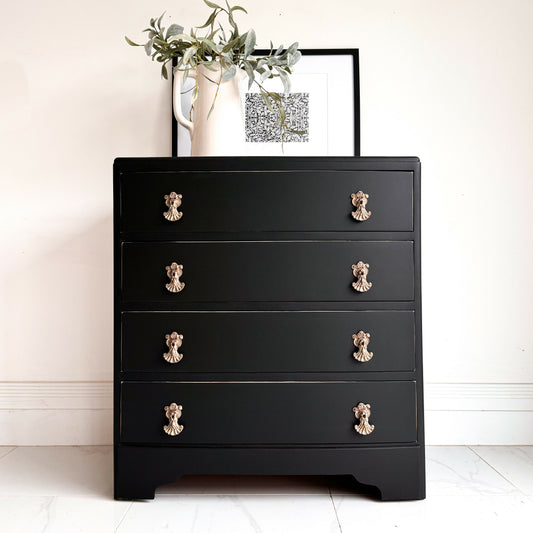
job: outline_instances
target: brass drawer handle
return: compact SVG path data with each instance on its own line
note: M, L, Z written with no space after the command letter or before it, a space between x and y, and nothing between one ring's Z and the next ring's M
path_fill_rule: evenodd
M369 264L359 260L358 264L352 265L353 276L357 278L357 280L351 284L356 292L366 292L372 287L372 283L367 281L366 277L369 271Z
M170 266L166 266L167 275L170 279L170 283L166 284L166 289L172 293L176 293L182 291L185 286L185 283L180 281L180 278L183 274L183 265L180 265L173 261Z
M361 402L355 407L353 407L353 411L357 420L359 420L359 424L354 425L355 430L362 435L368 435L374 431L374 425L369 424L368 420L371 414L370 408L370 404L365 404Z
M168 195L164 195L165 205L170 209L163 213L165 219L172 222L180 220L183 214L182 212L178 211L178 207L180 207L181 203L182 195L172 192Z
M363 191L359 191L356 193L351 194L352 202L353 206L356 207L356 211L352 211L352 216L355 220L360 221L366 221L371 215L371 211L366 210L366 206L368 201L369 195L364 193Z
M367 348L370 341L370 334L365 332L361 330L356 334L352 335L355 347L357 348L357 351L353 353L353 357L358 361L363 363L371 360L373 356L373 352L369 352Z
M183 358L183 354L179 353L178 349L182 346L183 335L177 333L177 332L173 332L165 335L166 343L169 349L169 352L163 354L164 359L169 363L175 363L179 362Z
M182 406L175 403L171 403L170 406L165 406L164 408L166 416L169 420L169 424L163 427L165 433L171 436L176 436L180 434L184 428L184 426L179 424L178 421L182 414Z

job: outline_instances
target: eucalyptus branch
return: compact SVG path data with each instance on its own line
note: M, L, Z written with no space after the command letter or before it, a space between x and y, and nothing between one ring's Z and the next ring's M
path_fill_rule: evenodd
M225 0L225 7L208 0L202 0L212 11L203 25L192 28L188 34L184 32L184 27L178 24L172 24L166 29L162 24L164 13L158 18L151 18L149 27L142 31L148 33L148 42L139 45L125 36L126 42L132 46L142 46L149 57L161 64L161 76L168 80L167 64L177 59L175 70L183 71L185 80L190 70L202 65L211 70L216 70L216 64L220 64L220 75L216 93L209 114L213 111L221 81L235 77L238 68L244 70L248 77L248 89L256 84L265 103L270 110L278 115L278 122L282 136L282 145L288 131L297 134L307 133L288 127L282 96L278 93L268 91L263 84L266 79L280 78L284 93L288 94L291 88L290 79L292 68L301 58L301 53L298 49L298 43L294 43L285 50L282 44L275 51L271 41L269 54L261 57L253 56L256 46L256 35L253 28L241 35L233 14L238 11L247 12L242 6L232 6ZM222 13L227 20L229 39L223 25L218 18ZM198 96L198 84L193 92L193 106ZM197 30L207 29L206 35L199 36Z

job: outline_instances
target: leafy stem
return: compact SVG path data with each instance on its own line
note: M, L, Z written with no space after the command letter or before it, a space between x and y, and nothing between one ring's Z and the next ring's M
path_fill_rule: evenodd
M208 0L202 0L212 11L203 25L192 28L189 33L185 33L184 27L178 24L172 24L166 29L162 24L164 13L158 18L151 18L149 27L142 31L148 33L148 42L139 45L125 36L126 42L132 46L142 46L147 54L152 60L161 63L161 76L168 80L167 64L177 59L175 70L184 71L184 82L190 71L202 65L208 70L220 72L218 81L209 80L217 84L217 89L208 117L215 105L221 83L236 76L238 69L243 69L248 77L248 89L256 84L267 107L278 116L278 122L282 136L282 148L287 132L298 134L307 133L291 128L288 124L281 94L269 91L265 88L263 82L268 79L279 78L283 86L284 93L288 94L291 88L290 79L292 68L301 58L301 53L298 49L298 43L294 43L285 50L282 44L275 51L271 41L269 55L258 57L253 55L256 47L256 34L252 28L241 35L233 14L238 11L247 12L242 6L232 6L225 0L225 7ZM192 95L192 106L198 97L198 81ZM221 14L225 15L229 28L224 26L218 19ZM198 35L198 30L206 29L205 35Z

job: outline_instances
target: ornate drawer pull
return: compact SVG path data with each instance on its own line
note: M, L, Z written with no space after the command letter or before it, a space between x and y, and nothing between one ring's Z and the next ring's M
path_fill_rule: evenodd
M172 222L180 220L183 214L183 213L178 211L178 207L180 207L181 203L182 195L172 192L168 195L164 195L165 205L170 209L162 214L167 220Z
M357 334L352 335L354 342L355 347L359 350L353 353L353 357L360 362L368 362L373 356L373 352L369 352L367 349L370 341L370 334L360 330Z
M353 411L357 420L359 420L359 424L354 425L355 430L362 435L368 435L374 431L374 425L369 424L368 420L371 414L370 408L370 404L365 404L361 402L355 407L353 407Z
M366 206L368 201L369 195L364 193L363 191L359 191L356 193L351 194L352 202L353 206L356 207L356 211L352 211L352 216L355 220L360 221L366 221L371 215L371 211L366 210Z
M167 275L170 279L170 283L166 284L166 289L172 293L176 293L182 291L185 286L185 282L181 282L179 278L183 275L183 265L180 265L173 261L170 266L166 266Z
M169 424L163 427L165 433L171 436L176 436L180 434L184 428L184 426L179 424L178 421L182 414L182 406L175 403L171 403L170 406L165 406L164 408L166 416L169 420Z
M366 277L369 271L369 264L362 261L360 261L351 267L353 272L353 276L357 278L357 280L351 284L356 292L366 292L372 287L372 283L367 281Z
M173 332L165 335L166 343L169 349L168 353L163 354L164 359L169 363L175 363L179 362L183 358L183 354L179 353L178 349L182 346L183 335L177 333L177 332Z

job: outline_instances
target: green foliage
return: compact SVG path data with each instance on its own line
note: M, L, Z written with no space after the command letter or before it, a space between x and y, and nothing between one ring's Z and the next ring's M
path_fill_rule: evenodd
M253 55L256 47L256 34L252 28L241 35L233 14L238 11L247 12L242 6L232 6L225 0L225 8L209 0L202 0L212 11L204 24L191 29L189 33L185 33L184 26L172 24L166 29L162 25L163 14L157 19L151 18L148 28L142 31L148 33L148 41L143 44L138 44L125 37L127 43L132 46L142 46L149 57L154 61L161 63L161 76L168 80L167 64L175 58L177 62L175 69L183 71L185 79L190 70L202 65L211 70L215 70L215 64L220 63L223 73L217 83L235 77L238 68L243 69L248 77L248 89L256 84L266 104L273 112L276 107L283 140L288 130L301 134L305 132L293 131L287 124L281 96L277 93L267 91L263 85L264 80L272 78L280 78L285 94L291 91L290 76L293 67L301 57L301 53L298 49L298 43L294 43L285 50L282 44L275 51L271 41L268 56L257 57ZM229 26L224 27L217 18L221 15L225 15ZM205 35L199 36L197 30L207 29ZM197 97L196 90L193 94L193 104Z

